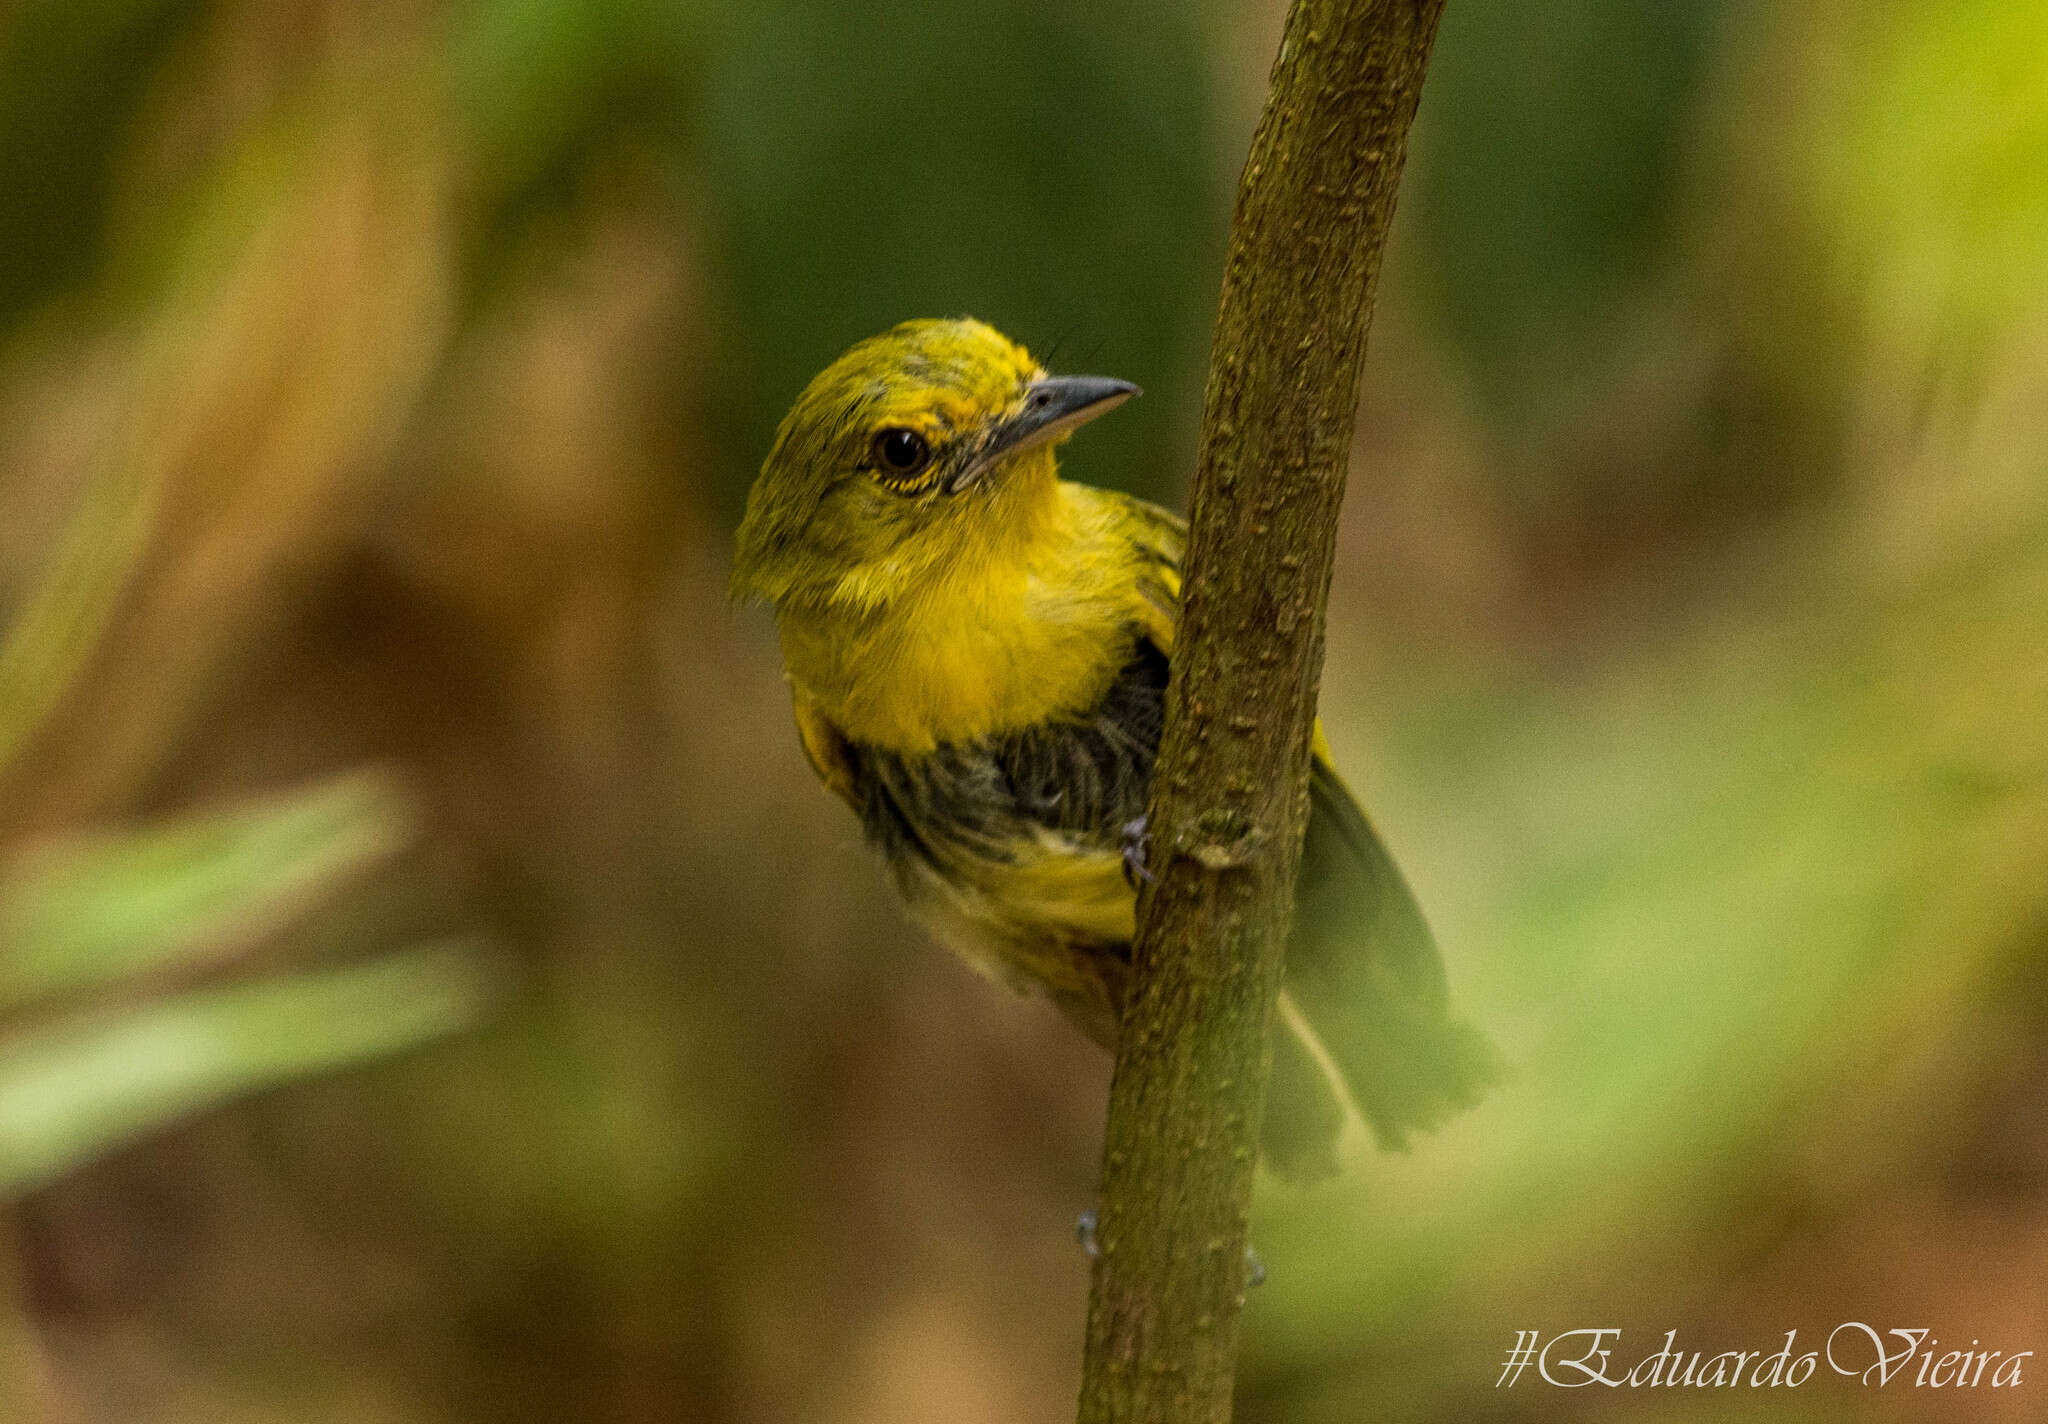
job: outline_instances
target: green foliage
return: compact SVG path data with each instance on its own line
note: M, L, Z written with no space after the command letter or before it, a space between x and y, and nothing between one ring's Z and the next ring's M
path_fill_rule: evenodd
M170 993L164 987L198 976L214 978L282 926L317 913L410 838L409 814L386 777L351 775L286 796L76 843L36 847L0 877L0 1198L35 1189L114 1147L234 1096L410 1047L473 1023L486 1001L486 980L474 946L452 944L395 951L346 967L276 975Z
M36 1189L109 1150L232 1097L409 1048L473 1024L489 996L473 945L449 945L398 951L358 967L287 975L271 981L171 996L115 1012L70 1020L0 1041L0 1199Z
M409 810L389 777L361 772L275 798L115 834L37 847L0 873L0 942L8 947L0 966L0 1011L15 1011L157 971L171 972L248 947L398 850L411 835Z

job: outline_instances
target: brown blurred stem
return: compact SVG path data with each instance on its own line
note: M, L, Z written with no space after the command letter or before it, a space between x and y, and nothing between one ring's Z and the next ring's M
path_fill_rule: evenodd
M1306 817L1309 756L1337 524L1377 274L1442 0L1295 0L1238 192L1208 379L1184 590L1150 817L1153 882L1140 898L1138 936L1107 1120L1102 1197L1079 1414L1081 1424L1212 1424L1229 1419L1246 1269L1246 1225L1270 1054L1270 1033Z

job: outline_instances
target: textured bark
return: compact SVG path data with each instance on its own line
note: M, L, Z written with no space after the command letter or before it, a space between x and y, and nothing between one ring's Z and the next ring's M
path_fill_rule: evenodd
M1322 662L1325 607L1374 289L1405 150L1443 0L1295 0L1239 189L1207 386L1183 598L1150 822L1152 883L1141 897L1137 943L1108 1115L1102 1196L1079 1416L1082 1424L1212 1424L1229 1419L1245 1276L1246 1221L1271 1052L1271 1029L1306 818L1310 738Z

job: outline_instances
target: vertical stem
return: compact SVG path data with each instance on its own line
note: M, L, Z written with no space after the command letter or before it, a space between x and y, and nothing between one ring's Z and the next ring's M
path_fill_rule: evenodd
M1270 1033L1307 811L1309 756L1334 543L1377 273L1442 0L1295 0L1238 193L1208 380L1181 613L1151 808L1153 884L1141 898L1134 963L1109 1107L1100 1218L1079 1415L1082 1424L1215 1424L1229 1420L1245 1273L1246 1221L1271 1052Z

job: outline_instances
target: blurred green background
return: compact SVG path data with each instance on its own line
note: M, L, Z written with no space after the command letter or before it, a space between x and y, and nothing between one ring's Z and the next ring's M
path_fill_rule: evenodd
M1059 367L1134 378L1149 394L1070 447L1069 473L1176 502L1183 496L1233 184L1279 29L1280 4L567 0L16 0L0 30L0 1420L427 1423L447 1421L1055 1421L1072 1414L1087 1283L1071 1224L1092 1196L1108 1062L1046 1007L979 982L908 928L848 814L814 785L793 738L769 617L722 597L731 525L776 419L808 376L853 340L909 315L980 314ZM2015 1390L1868 1389L1825 1372L1795 1391L1566 1390L1494 1383L1516 1330L1626 1329L1618 1354L1814 1346L1842 1320L2048 1353L2048 7L2029 1L1453 0L1440 36L1373 338L1334 594L1324 705L1334 744L1432 910L1459 994L1514 1061L1513 1082L1438 1136L1308 1193L1263 1189L1254 1234L1271 1274L1247 1313L1243 1420L2039 1420L2048 1362Z

